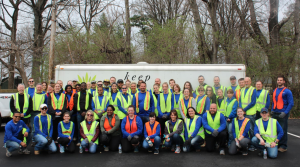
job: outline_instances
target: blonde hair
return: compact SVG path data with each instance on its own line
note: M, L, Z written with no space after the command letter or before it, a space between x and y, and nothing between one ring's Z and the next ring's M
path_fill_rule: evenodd
M92 120L93 123L95 120L94 115L94 111L90 110L89 109L86 113L85 117L85 121L87 118L87 114L90 113L93 115Z

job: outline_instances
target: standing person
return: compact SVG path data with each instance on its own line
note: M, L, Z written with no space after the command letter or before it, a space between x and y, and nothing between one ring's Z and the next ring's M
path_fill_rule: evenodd
M91 82L87 82L86 84L87 86L87 90L90 90L91 88Z
M72 88L72 80L68 80L67 85L71 85Z
M226 105L226 99L228 98L224 97L223 89L222 91L222 89L218 89L217 92L218 96L217 97L217 111L223 114L224 115L225 115Z
M54 90L52 86L49 85L48 88L48 92L47 90L46 96L49 97L51 93L53 93Z
M227 91L227 95L225 111L224 117L225 115L226 125L227 129L229 138L228 143L228 147L230 147L231 143L233 142L230 142L234 139L232 133L232 120L237 117L237 113L238 103L234 96L234 93L232 89L228 89Z
M131 90L131 81L129 80L128 79L125 83L125 84L127 88L127 93L130 94Z
M193 107L189 107L188 109L188 113L187 118L184 119L185 124L184 128L187 130L184 132L185 140L184 146L186 147L186 151L185 149L184 152L188 152L190 151L190 147L193 146L195 148L196 152L200 152L201 145L204 143L205 136L204 131L204 129L202 125L202 117L196 115L196 111Z
M42 82L42 91L45 95L47 93L48 85L48 83L46 82Z
M139 93L139 89L138 91L136 82L131 82L130 87L130 93L128 94L130 94L135 98L137 93Z
M111 84L116 83L116 78L112 76L111 78L110 76L110 85L113 85Z
M21 113L19 112L14 112L13 115L12 120L11 120L6 124L5 129L4 144L6 148L6 156L9 157L13 154L10 154L14 151L19 150L19 154L30 154L30 151L28 151L27 146L30 142L29 137L29 133L30 131L28 127L21 119Z
M74 99L74 109L77 113L77 124L79 130L80 128L80 124L84 119L87 111L91 109L92 97L92 95L87 92L87 87L85 82L82 82L80 86L80 91L75 94ZM80 141L81 136L79 132L78 134L78 139L76 140ZM81 143L77 143L77 146L81 145L79 144Z
M36 143L34 147L34 153L35 155L39 155L40 151L43 150L48 150L48 153L53 153L57 151L54 141L52 138L53 130L53 125L51 115L48 115L47 112L48 109L46 104L41 104L40 107L40 114L36 115L34 119L34 124L35 128L34 135L34 139Z
M262 81L257 81L256 84L256 112L257 110L256 115L256 120L260 118L261 118L260 113L260 112L262 108L266 108L268 109L270 105L270 100L269 91L264 89L263 90L263 85Z
M53 87L53 89L55 85L55 81L54 80L50 80L49 82L51 87Z
M189 90L189 96L192 97L193 97L193 89L191 83L188 81L187 80L184 84L182 93L184 94L184 90L187 89Z
M75 89L76 93L80 92L81 90L81 84L76 84ZM73 90L74 92L74 89Z
M94 153L96 152L98 144L99 144L99 138L98 140L100 133L99 122L95 121L94 116L94 114L92 110L88 110L85 115L85 120L80 123L80 127L81 143L79 150L80 153L83 153L83 149L86 151L84 152Z
M246 116L245 117L250 119L250 138L252 139L254 135L254 128L256 113L256 90L255 88L251 86L251 78L247 77L245 79L245 89L244 87L241 91L241 96L239 100L239 107L244 108L242 109L246 112ZM251 151L255 151L253 145L250 145L249 150Z
M158 85L159 91L160 92L162 92L163 91L161 86L161 82L160 78L156 78L155 81L154 85ZM151 94L153 94L154 90L152 89L150 89Z
M206 93L206 94L209 98L210 100L210 104L215 103L216 105L217 101L217 97L213 91L212 87L211 86L207 86Z
M234 92L235 94L236 90L240 89L239 85L237 85L236 81L236 77L235 76L231 76L230 79L231 86L227 87L227 90L232 89Z
M153 103L154 106L152 107L155 109L153 109L156 115L157 118L159 114L158 109L158 102L157 100L159 96L161 93L159 90L159 85L155 84L153 86L153 94L151 90L151 95L153 98L154 105Z
M226 87L221 85L220 83L220 79L219 76L215 76L214 79L214 86L212 87L213 89L213 91L216 95L219 88L220 89L223 91L223 96L227 96L226 95L227 88Z
M205 79L203 75L201 75L198 77L198 81L199 85L196 89L194 93L195 94L197 94L193 97L195 98L198 94L199 96L198 88L201 86L203 86L205 91L204 92L205 95L207 87L208 86L205 82Z
M75 93L72 89L72 86L70 85L66 85L65 88L65 93L67 100L66 98L67 102L66 111L70 113L70 115L71 119L70 119L75 125L77 125L77 111L74 110L74 98L76 91ZM78 132L79 131L77 126L76 126L75 127L74 139L75 141L77 140Z
M60 93L64 93L63 82L62 80L58 80L57 82L60 86Z
M78 84L78 80L76 78L72 80L72 87L74 92L74 88L76 92L76 85Z
M169 89L173 94L174 90L173 92L174 86L176 83L174 79L170 79L169 81L170 89Z
M91 81L91 88L86 90L88 90L88 94L89 93L94 97L97 92L97 88L96 81L92 80L94 81Z
M205 112L209 111L210 104L210 100L208 96L206 95L205 94L205 90L203 86L199 86L197 91L198 93L199 94L195 97L196 107L196 115L198 115L202 116Z
M103 87L104 93L102 94L108 95L109 92L111 92L110 83L111 82L107 79L104 79L103 83Z
M217 105L213 103L213 104L210 105L210 110L203 115L203 119L202 120L205 130L206 148L208 152L211 152L215 150L217 141L219 144L220 142L220 155L225 155L225 149L227 136L226 127L226 123L225 118L223 114L219 112L217 112Z
M174 110L176 110L178 118L182 118L181 113L180 115L180 111L179 104L180 102L183 97L183 93L182 95L180 87L178 84L175 84L173 88L174 102Z
M127 111L129 106L132 105L133 101L135 101L135 98L131 95L127 93L127 87L128 86L124 85L122 87L122 94L121 94L117 97L118 99L117 104L118 102L118 109L119 109L117 113L118 116L120 120L121 123L123 119L123 118L127 116L125 115L128 115L128 112Z
M290 113L291 110L294 105L293 96L291 91L287 88L284 85L286 81L284 77L283 76L279 76L278 78L277 76L277 83L278 87L273 91L273 99L272 108L273 118L277 120L281 127L282 127L284 134L280 141L279 140L278 147L279 147L278 151L283 152L287 151L287 144L288 138L287 134L288 126L288 120Z
M261 156L263 155L263 150L266 149L267 151L267 155L271 158L276 158L278 154L278 144L284 135L284 131L279 123L276 119L270 118L270 115L267 108L262 108L261 113L261 118L257 120L256 120L254 129L255 137L252 138L252 143L255 147L259 149L260 151L258 155Z
M33 78L29 78L28 82L29 88L28 86L25 90L25 93L30 95L31 99L36 91L36 88L34 87L35 83L34 79Z
M171 151L175 151L175 153L180 153L181 151L180 146L183 145L184 141L185 141L184 134L184 122L180 119L178 119L178 116L176 110L172 110L170 113L170 117L171 119L166 122L165 123L164 136L165 142L165 146L167 147L171 147Z
M134 150L135 153L139 152L139 147L138 147L141 140L142 139L143 125L142 121L140 117L136 115L134 115L134 108L136 108L132 105L131 104L128 108L128 115L123 120L121 123L122 139L121 138L122 147L122 151L126 153L130 152L130 151Z
M58 138L57 140L59 145L60 151L60 153L64 153L66 147L66 150L72 153L76 152L75 151L75 145L73 141L74 134L75 130L75 125L71 120L70 122L71 116L69 112L65 112L63 115L63 121L61 121L58 125Z
M191 107L196 108L196 102L194 98L192 97L190 97L190 93L189 89L184 89L183 93L184 97L180 100L179 104L179 108L181 116L183 120L186 118L187 114L187 109Z
M121 79L120 78L117 82L118 91L121 92L122 92L122 86L124 85L124 81Z
M19 84L17 88L18 92L14 94L11 96L10 105L11 116L13 119L13 114L16 113L21 113L21 120L25 122L25 124L29 125L29 120L31 115L30 115L32 111L32 99L29 94L25 94L24 92L25 86L24 84Z
M245 83L244 78L240 78L238 81L239 85L238 84L239 88L240 89L236 89L235 92L235 96L239 103L239 101L240 97L242 88L246 87L245 86Z
M115 110L115 114L117 114L119 110L118 105L118 97L120 96L121 92L119 92L118 88L116 83L113 83L111 86L111 91L108 96L109 98L109 104L114 106Z
M107 108L107 115L103 116L100 121L100 126L102 135L100 137L101 143L102 143L104 147L104 151L117 151L119 146L121 142L121 135L120 124L120 120L117 114L114 114L115 109L114 106L110 105Z
M94 111L94 118L95 120L100 122L100 119L105 112L106 112L107 108L109 105L109 98L105 95L103 93L103 87L98 87L97 90L98 91L97 95L94 96L92 102L92 111Z
M65 94L63 93L61 93L61 89L60 84L56 83L55 86L54 93L51 93L48 99L48 102L47 102L49 110L48 111L48 112L51 116L53 120L53 137L54 141L57 141L58 131L58 125L62 120L63 119L62 116L66 111L67 103L67 99Z
M234 139L231 143L229 147L229 154L233 155L237 153L238 151L238 149L243 152L241 153L244 155L248 155L248 144L252 143L249 137L250 124L249 119L244 117L244 116L246 113L242 108L238 108L237 111L237 118L235 118L234 117L231 129L232 127L232 135Z
M152 152L154 146L154 154L159 154L159 148L161 141L161 137L160 124L156 121L155 113L151 112L149 115L149 122L146 122L144 126L144 136L145 138L143 142L143 147L144 149L148 149L148 152Z
M139 80L137 86L139 92L140 90L140 86L142 82L145 82L143 80Z
M144 125L144 123L149 121L149 114L152 112L154 112L154 105L153 96L150 95L150 91L149 93L146 89L146 83L144 82L142 82L140 86L140 92L136 94L136 100L134 104L136 108L136 114L142 119L143 123Z

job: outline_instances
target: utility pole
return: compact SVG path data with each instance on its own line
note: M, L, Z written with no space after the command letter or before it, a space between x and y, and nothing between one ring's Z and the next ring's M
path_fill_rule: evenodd
M52 9L51 26L51 31L50 42L49 59L49 63L48 80L49 82L54 79L54 72L53 74L54 68L54 51L55 43L56 27L56 16L57 8L56 1L58 0L52 0Z

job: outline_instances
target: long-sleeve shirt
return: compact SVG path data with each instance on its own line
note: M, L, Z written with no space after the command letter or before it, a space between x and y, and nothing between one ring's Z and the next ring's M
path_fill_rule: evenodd
M120 127L119 129L121 123L119 118L115 113L115 124L113 128L108 131L108 134L112 134L110 135L115 136L121 135L121 132ZM106 116L102 116L100 122L100 126L102 134L103 133L106 131L104 127L105 119L108 119L109 122L112 126L112 118L108 117L110 116L104 115Z
M179 99L181 94L175 94L175 102L178 103Z
M100 129L98 125L96 128L96 132L94 136L91 141L94 142L97 140L100 134ZM84 133L82 126L80 126L80 134L83 139L87 138L85 134ZM86 122L86 126L89 131L90 129L92 124L92 120L91 122L89 122L85 120Z
M256 103L256 88L255 90L254 88L253 93L251 97L251 101L250 104L249 104L244 108L243 108L245 112L248 112L246 111L253 107ZM242 96L242 94L239 100L239 107L241 107L242 109L242 105L241 98L243 98L245 98L246 95L248 90L249 90L249 88L245 88L245 90L244 97L243 97Z
M233 106L232 109L232 110L228 117L230 119L236 118L237 116L237 111L238 103L239 102L235 101ZM227 99L227 104L228 104L233 100L236 98L232 97L231 99L227 98L226 101Z
M169 117L170 113L170 111L174 109L174 97L172 92L171 97L171 110L164 113L162 113L160 105L161 104L160 101L160 94L157 99L157 103L158 117L160 118L164 115L162 114L167 114L167 117ZM168 94L163 94L164 98L165 105L167 105L167 100Z
M202 121L203 125L205 129L211 132L212 132L216 129L213 129L213 128L209 126L207 119L207 112L203 114ZM218 128L218 132L223 132L221 131L225 130L226 126L226 121L224 116L221 112L220 115L220 127ZM215 115L212 115L212 119L214 120L215 119Z
M89 92L86 91L81 91L80 99L78 99L78 94L75 94L74 97L74 110L78 112L80 115L83 112L85 112L90 109L91 109L92 97L91 93L90 95L89 93L89 104L87 110L86 110L85 110L86 94L87 93ZM79 105L80 108L77 108L77 104L78 100L80 100Z
M48 102L48 96L46 94L40 93L35 93L38 94L43 94L44 96L44 100L43 104L47 104ZM33 107L34 102L32 102L32 112L33 110L33 109L34 105ZM36 110L39 112L41 110ZM34 99L32 98L31 96L32 100Z
M140 117L138 116L136 116L136 120L137 130L136 132L132 133L131 134L126 131L125 127L127 122L127 118L126 117L122 120L121 127L122 132L123 136L123 138L127 138L130 134L132 138L134 136L136 136L134 135L140 136L142 135L143 127L143 123ZM129 117L130 126L130 128L134 119L130 119Z
M173 130L176 123L176 121L174 122L171 121L173 120L168 120L170 133L169 134L167 126L165 126L164 133L165 135L169 135L169 137L171 137L175 134L179 134L180 135L182 133L184 124L182 120L180 123L179 123L177 128L176 131Z
M61 106L56 106L56 108L57 108L55 111L52 105L52 99L50 95L48 98L48 112L52 117L52 118L54 121L56 117L63 117L61 116L66 112L67 102L67 97L65 96L64 104L62 110L59 110L58 108ZM58 101L60 97L61 95L62 97L62 93L54 93L54 95L57 100ZM58 113L61 112L61 115L57 116L54 114L57 113Z
M198 117L197 121L196 122L195 129L191 136L192 137L198 136L197 135L202 125L202 117ZM188 138L188 132L186 124L184 124L184 126L186 130L184 132L185 140L188 140L189 136ZM189 126L190 128L193 121L194 117L193 119L191 118L187 118L190 119Z
M125 114L127 114L127 111L122 107L120 99L118 99L117 102L119 110L123 112ZM121 96L123 96L126 100L126 102L128 102L128 98L129 94L121 94ZM130 106L133 102L134 100L135 102L135 97L133 96Z
M249 135L248 133L250 129L250 121L247 122L249 123L247 123L243 133L242 136L243 134L244 138L248 138L249 140ZM232 132L234 139L237 138L238 140L239 136L236 136L235 127L235 121L232 121ZM244 120L246 119L244 118L243 120L239 120L238 118L238 122L239 128L240 129L242 125Z
M270 97L268 92L267 94L267 99L265 107L266 108L268 109L270 105ZM256 90L256 98L259 98L260 94L261 94L262 90Z
M52 137L53 131L53 123L51 118L50 122L51 122L50 128L50 132L48 135L48 126L47 115L41 115L42 131L40 131L39 122L39 117L37 116L35 116L34 121L34 127L35 129L34 136L39 134L40 135L44 136L45 137L50 136L48 137Z
M18 94L19 105L20 109L20 113L23 113L24 101L24 94L22 95ZM29 102L28 100L29 105L27 110L25 114L24 112L24 116L30 115L30 114L32 111L32 99L33 98L29 97ZM14 100L15 99L11 98L10 103L10 109L12 113L14 113L18 112L16 108L15 109Z
M27 92L30 96L32 98L35 92L35 87L31 88L32 87L28 87L28 92Z
M146 91L145 93L139 92L138 95L139 109L139 113L136 114L139 115L141 117L146 116L150 116L148 115L152 112L154 112L154 103L153 98L150 93L150 107L148 111L145 111L144 108L144 102L146 98ZM133 105L136 106L136 101L137 100L133 101Z
M194 98L193 97L191 104L192 102L192 107L196 109L196 103ZM183 98L184 100L185 106L187 107L186 110L188 107L188 105L189 99L185 100L187 99ZM185 113L183 112L185 111L182 111L181 101L180 103L179 101L179 107L180 113ZM187 117L182 114L182 118L184 119ZM186 114L188 114L187 112Z
M69 136L70 135L65 135L62 133L61 122L58 124L58 137L64 138L68 138ZM68 144L69 145L70 145L73 139L75 129L75 125L73 122L73 125L72 132L70 136L71 138ZM65 129L70 129L71 123L72 122L66 123L62 121L63 125Z
M156 128L156 130L155 134L151 135L150 137L149 135L150 139L154 139L157 135L158 136L160 137L160 133L161 127L160 129L160 124L158 124ZM144 124L144 137L147 138L148 136L147 129L146 131L146 127ZM149 122L151 130L153 130L155 123L151 124Z
M6 124L5 129L4 143L6 143L6 141L11 140L9 141L14 141L20 144L22 141L18 139L18 137L19 133L24 129L22 128L26 128L26 132L30 133L30 130L22 120L18 121L20 122L14 123L13 120L11 120Z
M209 111L210 107L210 99L208 96L205 101L205 105L203 109L203 112L202 113L206 112L204 111ZM199 97L198 98L196 102L196 107L197 105L200 101L205 95L203 95Z
M104 97L103 94L102 96L98 96L98 98L100 105L102 105L102 101ZM104 111L106 111L108 106L109 106L109 100L107 97L107 103L104 109ZM95 109L95 104L93 100L92 101L92 107L91 105L93 112Z
M280 140L282 139L280 138L282 138L284 134L283 130L278 121L277 121L276 125L277 129L277 139ZM267 130L268 124L268 123L270 119L269 119L266 121L262 120L265 131ZM260 134L259 131L257 124L255 123L254 131L254 135L259 134Z
M283 108L281 110L276 108L275 110L274 107L274 101L272 104L272 111L276 112L277 113L286 112L284 113L288 114L294 105L293 97L292 93L289 89L285 89L282 94L282 97L284 104ZM284 88L277 88L276 94L275 98L277 102L278 99L278 96L282 90Z

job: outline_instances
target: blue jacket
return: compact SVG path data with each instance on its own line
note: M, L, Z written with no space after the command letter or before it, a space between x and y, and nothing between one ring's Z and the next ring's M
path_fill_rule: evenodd
M277 113L286 112L284 113L288 114L294 105L293 97L292 93L289 89L285 89L283 92L282 97L284 104L283 108L280 110L276 108L277 109L273 109L274 107L274 103L273 101L272 107L272 111L276 112ZM275 99L278 100L278 96L283 88L278 88L276 92L276 96Z
M203 114L202 122L205 129L211 132L212 132L215 130L208 125L207 116L207 112ZM218 130L218 132L221 132L226 129L226 121L224 116L221 112L220 115L220 126ZM212 116L213 121L215 117L216 116ZM207 135L209 135L208 133Z
M246 138L250 139L249 136L250 125L250 121L247 122L249 123L247 123L243 133L242 135ZM235 131L235 122L236 121L232 120L232 132L234 140L236 138L237 138ZM239 129L240 129L242 125L244 120L245 120L245 118L242 120L238 120Z
M102 105L102 101L104 96L98 96L98 98L100 105ZM109 107L109 100L107 97L107 104L104 109L106 112L108 105ZM95 104L93 100L92 101L92 110L95 111Z
M265 107L265 108L269 108L270 104L270 96L268 92L267 97L267 101ZM258 99L260 95L262 90L256 90L256 96Z
M150 136L149 135L150 139L154 139L157 135L158 136L160 137L160 133L161 127L160 129L160 124L158 124L156 129L156 133ZM144 137L147 138L148 136L147 131L145 125L144 126ZM155 123L151 124L153 125L150 124L151 129L153 130Z
M148 111L145 111L144 108L144 104L146 93L145 91L145 93L139 92L138 95L139 109L139 113L136 114L140 116L140 117L145 116L150 116L148 115L152 112L154 112L154 104L153 97L152 97L150 92L150 107ZM136 100L134 100L133 103L134 106L136 106Z
M203 117L199 116L196 122L195 130L194 131L191 136L192 137L193 137L197 136L197 132L198 134L200 127L201 129L202 123L202 118ZM186 130L185 129L184 134L185 140L188 140L189 137L188 136L187 128L185 123L184 122L184 127ZM193 121L193 119L189 118L186 119L190 119L189 126L190 127Z
M244 108L243 108L245 112L247 112L247 110L253 107L256 103L256 88L255 90L254 88L253 93L251 97L251 101L249 105ZM240 97L239 102L239 107L241 107L242 108L241 98L243 97ZM249 89L250 88L245 88L245 97L246 95L246 94Z
M162 110L161 112L160 103L160 95L158 95L157 102L158 117L161 118L163 115ZM175 109L174 108L174 96L172 92L171 97L171 110ZM162 94L164 95L164 100L166 105L166 99L167 101L168 94ZM167 115L169 118L170 112L167 112L163 114L168 114Z
M131 134L128 133L125 129L125 128L127 121L127 117L123 117L125 118L123 119L121 125L121 129L123 136L123 138L127 138L130 134L132 138L134 136L136 136L134 135L140 136L142 135L143 127L143 123L140 117L138 116L136 116L136 119L137 129L138 127L137 131ZM133 120L134 119L130 119L129 117L130 126L132 124Z
M232 110L229 116L227 117L230 119L232 119L237 117L237 112L238 102L236 101L233 106ZM232 99L227 98L226 102L227 100L227 104L229 104L233 99L234 101L235 97L230 98Z
M48 134L48 125L47 116L45 116L41 115L42 129L42 131L40 131L39 124L39 117L37 116L35 116L34 121L34 127L35 129L34 136L39 134L40 135L44 136L45 137L50 136L48 137L52 137L53 131L53 123L51 118L50 123L51 121L50 130L50 134Z
M277 139L280 140L282 139L280 138L282 138L284 134L283 130L278 121L277 120L276 126L277 124ZM260 134L259 131L258 127L255 122L254 133L254 135L259 134ZM266 121L262 121L264 126L264 129L267 130L268 123L270 119Z
M21 120L16 124L12 121L14 120L11 120L6 124L5 129L4 143L6 143L7 140L8 142L8 140L17 142L19 145L22 141L16 138L18 137L18 136L21 130L22 132L23 128L26 128L26 132L30 133L30 130L22 120Z
M64 135L62 132L61 125L61 121L58 125L58 137L64 138L68 138L69 136L68 135ZM73 139L75 129L75 125L73 122L73 127L72 132L70 138L71 136L71 139L68 144L69 145L70 145ZM65 129L69 129L71 124L71 120L69 123L64 123L63 121L63 125Z

